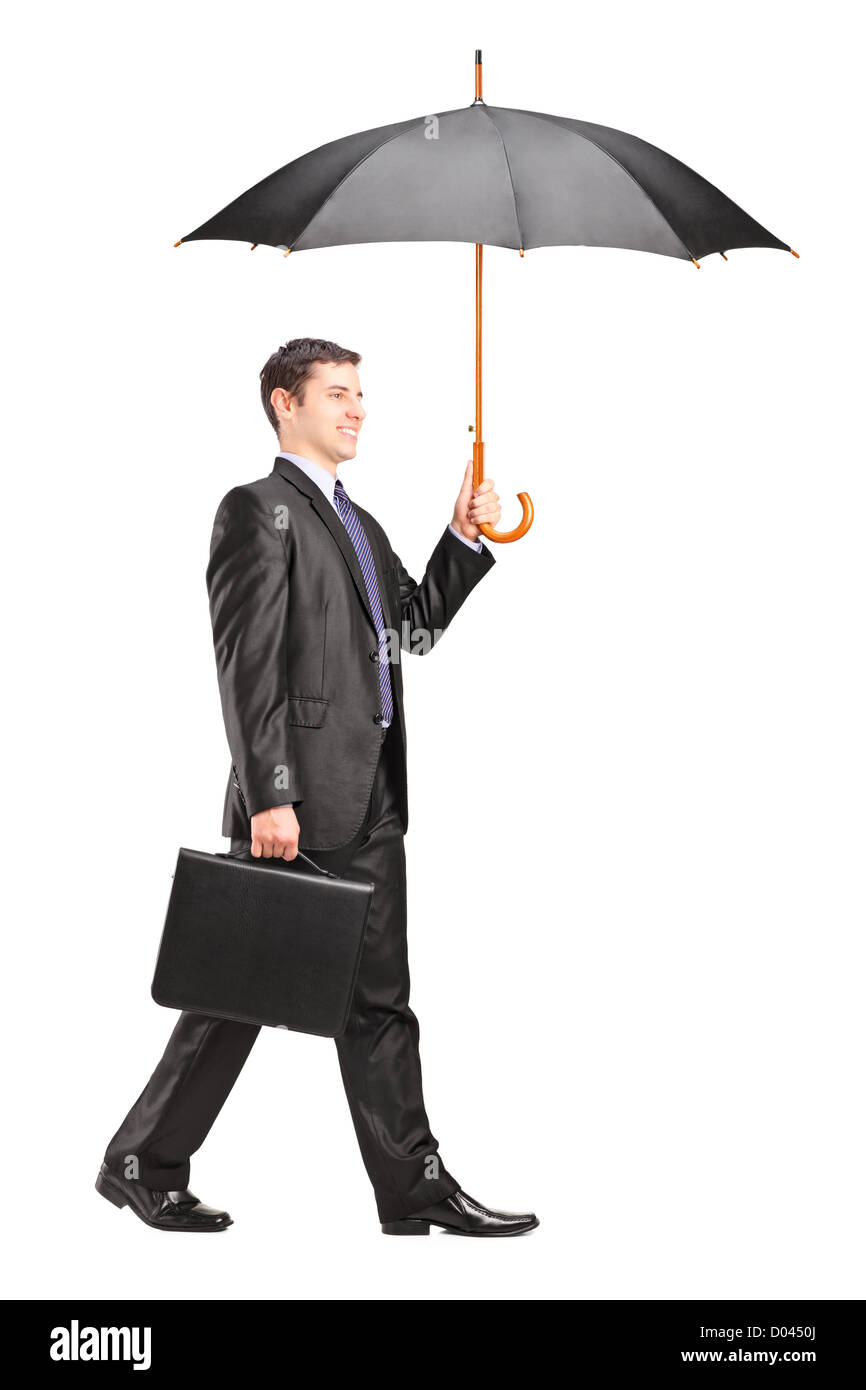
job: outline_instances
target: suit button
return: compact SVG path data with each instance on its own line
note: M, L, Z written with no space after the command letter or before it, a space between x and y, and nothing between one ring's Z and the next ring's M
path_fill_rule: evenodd
M380 713L373 716L373 722L378 725L382 723L383 715Z
M370 660L376 662L379 660L379 654L378 650L374 650L369 653Z

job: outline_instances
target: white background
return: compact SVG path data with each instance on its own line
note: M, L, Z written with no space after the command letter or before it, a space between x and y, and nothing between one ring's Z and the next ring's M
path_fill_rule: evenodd
M681 4L356 6L345 9L173 2L132 9L97 3L18 10L7 24L5 270L5 698L4 1268L9 1296L477 1299L863 1298L864 492L861 440L862 213L853 7L773 2L685 12ZM534 1234L507 1242L383 1238L330 1041L265 1029L192 1169L191 1190L235 1219L220 1241L170 1240L98 1198L92 1185L106 1145L155 1066L176 1018L148 993L178 845L226 849L219 833L227 764L203 577L214 511L229 487L269 473L277 446L257 395L260 365L288 337L318 335L357 349L368 415L358 459L344 470L349 492L376 514L416 578L448 519L470 448L474 400L474 248L465 244L355 246L291 255L238 243L172 244L276 167L346 133L472 103L475 46L483 48L486 101L596 121L639 134L700 171L802 256L755 248L692 264L652 254L580 248L485 252L485 430L488 466L513 526L518 489L531 491L538 519L526 540L506 547L432 656L406 665L411 811L408 838L410 962L429 1116L448 1169L481 1202L540 1215Z

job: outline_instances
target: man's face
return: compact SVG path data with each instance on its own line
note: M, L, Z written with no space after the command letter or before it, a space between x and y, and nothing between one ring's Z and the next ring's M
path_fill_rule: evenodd
M303 405L299 404L297 397L286 398L284 393L275 392L279 403L286 406L285 413L280 415L283 450L297 453L334 470L339 463L355 457L359 433L365 416L358 372L352 364L315 363L313 367L313 374L305 384Z

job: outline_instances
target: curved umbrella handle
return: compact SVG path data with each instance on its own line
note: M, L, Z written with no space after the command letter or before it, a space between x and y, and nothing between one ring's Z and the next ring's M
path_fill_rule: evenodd
M521 504L523 513L521 520L513 530L505 532L497 531L486 523L481 523L479 529L489 541L501 543L508 543L518 540L526 534L532 524L534 516L534 509L529 493L521 492L516 495Z
M522 519L512 531L498 531L487 523L480 523L479 531L490 541L498 543L509 543L520 539L529 531L534 518L534 507L528 492L517 493L522 509ZM484 443L477 440L473 442L473 488L477 488L484 479Z

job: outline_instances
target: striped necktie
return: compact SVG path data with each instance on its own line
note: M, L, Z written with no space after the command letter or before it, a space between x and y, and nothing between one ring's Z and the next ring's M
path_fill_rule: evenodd
M393 717L393 701L387 636L374 561L368 538L340 480L335 480L334 501L356 552L364 579L378 635L378 672L381 701L381 722L383 726L389 725Z

